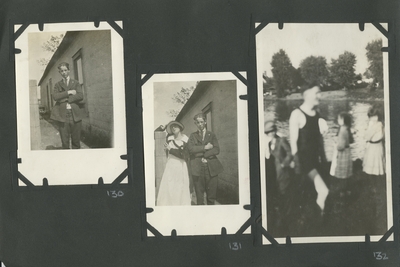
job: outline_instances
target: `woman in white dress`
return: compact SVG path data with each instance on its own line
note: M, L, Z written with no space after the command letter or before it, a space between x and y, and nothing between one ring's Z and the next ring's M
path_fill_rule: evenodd
M369 121L367 129L365 135L366 142L366 147L363 162L363 171L370 175L385 175L385 160L384 137L384 127L383 123L382 112L378 108L373 106L368 112Z
M167 151L168 149L168 158L160 184L157 200L157 206L168 206L191 205L191 201L189 183L189 174L186 160L188 156L186 146L188 139L186 135L182 133L184 126L180 123L176 121L172 121L166 126L166 130L169 135L164 146Z

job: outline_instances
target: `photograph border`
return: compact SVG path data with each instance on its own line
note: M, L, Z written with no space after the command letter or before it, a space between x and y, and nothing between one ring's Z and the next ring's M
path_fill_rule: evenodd
M154 124L153 120L145 119L145 117L153 117L154 107L154 99L148 95L153 95L153 82L165 82L233 80L237 80L237 103L238 107L237 114L238 130L240 122L248 126L243 128L246 130L238 131L238 139L239 181L239 204L220 205L211 207L203 206L155 206L155 196L154 177L151 175L154 170L154 152L147 153L144 148L144 163L145 171L144 175L145 205L144 209L146 214L143 220L143 229L142 233L144 238L149 237L176 236L176 234L184 236L194 236L201 235L206 236L224 234L250 234L250 223L252 219L252 215L250 211L247 207L251 200L250 195L250 170L249 149L247 101L243 101L241 95L247 95L246 72L224 71L219 72L149 72L146 74L141 74L141 89L140 91L143 110L142 118L143 120L143 147L152 147L150 142L154 142ZM205 223L215 216L219 220L213 219L213 225L218 225L208 229L199 227L196 230L184 228L185 222L182 221L182 216L166 224L165 218L175 218L177 214L185 214L186 220L192 221L193 225L202 223L193 221L200 209L203 214L207 213L207 216L202 217ZM233 225L228 225L230 221L218 215L222 209L235 210L234 215L241 214L239 218L236 215L230 218L236 220ZM157 218L164 218L162 225L157 224ZM244 112L245 115L239 116L239 110ZM246 142L239 142L239 140L246 140ZM209 209L213 209L211 213Z
M390 126L390 112L391 104L389 100L389 94L394 92L390 82L394 79L389 77L390 69L390 53L394 49L389 47L389 43L393 43L393 32L390 21L370 22L356 22L352 21L334 22L319 21L301 22L292 21L288 22L278 21L271 21L262 19L262 16L257 15L252 20L252 26L254 42L254 67L256 78L256 82L258 105L259 148L260 180L260 193L261 221L258 226L261 237L261 245L282 244L286 242L298 244L317 243L339 243L362 242L377 242L394 241L396 233L394 232L395 218L395 206L393 202L394 187L392 169L392 161L394 160L391 154L393 143L390 142L390 147L386 148L386 154L390 154L390 160L386 160L386 167L390 171L386 178L387 214L387 232L381 236L376 234L371 236L367 233L363 236L334 236L298 237L274 238L268 232L266 224L266 209L265 178L264 154L261 148L263 135L264 122L263 109L264 109L262 87L262 79L260 79L262 72L258 69L257 34L272 24L282 30L284 30L284 24L348 24L358 25L360 31L363 31L365 24L370 23L380 31L382 35L383 45L382 49L384 61L384 103L385 121L389 123L385 123L385 132L390 140L391 132ZM382 23L387 24L388 31L380 24Z
M15 65L17 132L17 151L9 153L12 164L12 180L13 190L40 190L60 186L74 186L89 185L93 188L100 186L124 186L132 183L128 167L131 158L133 152L127 148L126 116L125 112L126 106L124 74L123 21L100 20L93 22L61 22L41 24L14 24L10 26L13 41L11 46L15 54ZM70 31L98 31L109 30L111 35L111 50L113 105L113 148L108 148L73 150L31 150L30 139L29 95L23 89L29 84L28 33ZM52 158L59 158L60 154L70 164L78 164L74 174L68 171L56 173L55 168L48 167L50 174L31 173L32 167L37 164L45 167ZM72 177L78 177L74 182L66 183ZM112 159L112 169L106 167ZM85 178L89 173L93 176L91 180ZM79 162L81 158L86 158L85 164ZM32 161L26 167L23 164L28 161ZM29 122L28 124L23 124L24 119ZM92 174L94 169L98 174ZM26 130L23 134L21 129ZM59 179L60 175L65 178Z

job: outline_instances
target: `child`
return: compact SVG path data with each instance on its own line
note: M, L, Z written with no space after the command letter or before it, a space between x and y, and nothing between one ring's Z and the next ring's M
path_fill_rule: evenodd
M363 162L363 170L366 174L373 175L385 175L385 167L384 140L384 130L382 120L381 111L376 107L371 107L368 112L369 121L365 136L366 142L367 142Z
M351 177L353 173L353 161L352 163L350 144L354 142L353 137L351 131L351 116L347 113L343 112L338 115L338 123L340 127L337 136L337 141L336 148L333 153L332 159L332 163L330 171L331 175L337 178L344 179Z

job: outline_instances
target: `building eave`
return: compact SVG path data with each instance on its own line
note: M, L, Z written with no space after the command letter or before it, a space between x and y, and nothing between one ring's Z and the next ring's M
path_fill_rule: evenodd
M62 55L67 49L73 41L75 37L79 32L67 32L64 37L62 41L57 49L54 53L46 67L42 76L38 84L39 87L47 75L61 57Z
M209 81L200 81L197 85L195 89L190 97L186 103L182 108L177 117L176 116L176 121L180 121L182 118L189 110L198 99L204 94L208 84L211 82ZM199 110L199 114L201 111L202 110Z

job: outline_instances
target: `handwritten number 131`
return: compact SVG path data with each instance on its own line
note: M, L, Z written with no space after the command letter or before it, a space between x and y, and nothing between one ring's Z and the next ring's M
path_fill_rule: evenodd
M240 242L233 242L229 243L229 248L232 250L236 251L241 249L242 247Z

